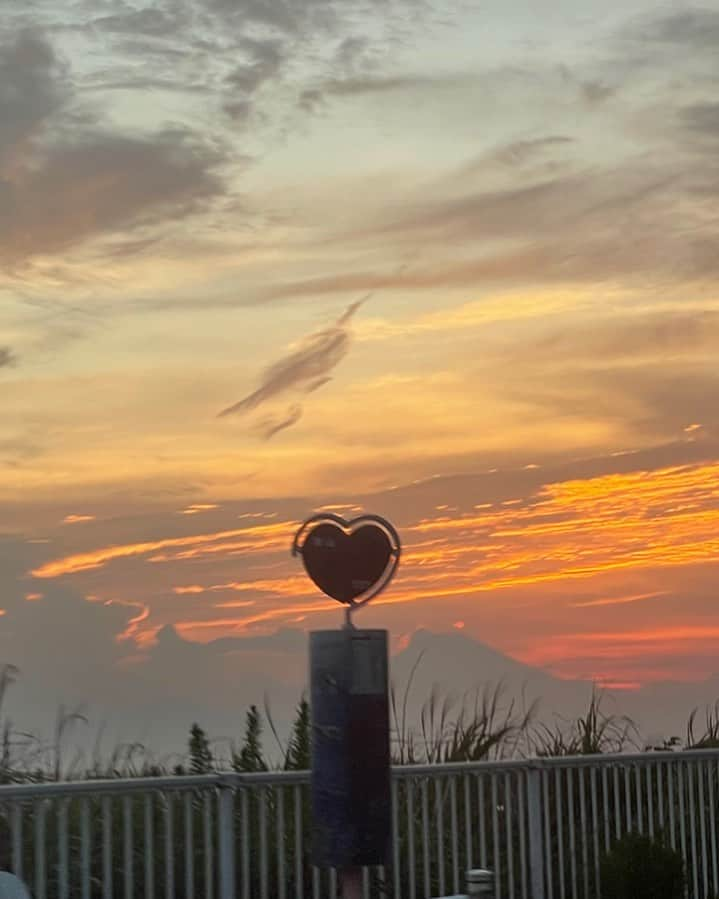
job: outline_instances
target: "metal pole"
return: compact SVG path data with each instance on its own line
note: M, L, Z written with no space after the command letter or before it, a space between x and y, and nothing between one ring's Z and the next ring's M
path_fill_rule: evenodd
M530 870L531 893L532 899L544 899L545 895L544 849L542 823L541 780L541 769L536 766L531 766L527 772L527 798Z
M230 787L221 785L218 798L219 806L218 822L219 826L218 844L219 866L219 893L220 899L234 899L236 894L235 881L234 826L234 791Z

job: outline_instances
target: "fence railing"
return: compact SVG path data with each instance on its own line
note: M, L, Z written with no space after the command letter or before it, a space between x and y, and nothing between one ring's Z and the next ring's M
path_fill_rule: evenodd
M682 852L688 871L688 899L708 899L719 894L719 750L580 757L394 768L392 781L394 845L388 867L363 871L364 898L424 899L462 890L465 868L488 867L495 872L496 899L600 899L600 858L616 839L631 830L654 835L663 832L669 844ZM309 773L303 772L230 774L0 786L0 868L11 870L30 884L35 899L290 899L338 899L337 873L314 869L309 862Z

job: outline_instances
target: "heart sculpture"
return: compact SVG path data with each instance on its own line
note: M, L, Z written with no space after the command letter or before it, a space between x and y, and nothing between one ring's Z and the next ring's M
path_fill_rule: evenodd
M322 514L305 523L296 537L293 552L301 554L307 574L322 592L340 602L350 605L362 605L378 593L389 581L397 567L399 556L399 539L389 523L374 516L364 516L348 522L338 516Z

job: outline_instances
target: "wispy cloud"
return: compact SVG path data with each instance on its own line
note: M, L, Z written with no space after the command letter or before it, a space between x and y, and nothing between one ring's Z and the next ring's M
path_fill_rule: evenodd
M121 545L108 546L45 563L32 571L33 576L40 579L53 578L100 568L115 560L158 554L151 557L149 561L165 561L171 557L167 553L179 552L184 559L206 552L213 554L218 545L226 550L226 541L231 539L248 551L266 551L270 548L289 546L296 522L280 522L272 524L178 537Z
M303 413L302 407L298 404L293 404L287 411L284 416L268 417L261 422L258 429L262 437L267 440L284 430L291 427L299 421Z
M347 354L351 340L350 323L355 313L369 297L365 297L351 304L334 324L309 336L294 350L268 368L261 380L259 387L241 400L221 411L217 417L225 417L249 412L274 399L294 391L312 392L330 380L331 373ZM271 421L265 432L265 437L269 437L299 420L302 413L301 406L295 405L289 411L286 417L279 422Z
M0 368L7 367L15 363L15 358L14 354L10 348L5 346L0 346Z
M607 597L599 599L575 602L570 604L576 608L582 608L599 607L603 606L631 604L670 595L664 591L658 591L633 595L614 597Z

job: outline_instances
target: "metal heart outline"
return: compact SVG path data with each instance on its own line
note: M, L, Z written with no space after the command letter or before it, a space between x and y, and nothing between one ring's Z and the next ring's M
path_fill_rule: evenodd
M340 528L345 535L350 536L364 526L372 525L380 528L388 538L390 546L389 563L379 580L366 591L349 600L334 599L352 610L362 607L384 590L396 572L401 554L401 542L396 529L385 519L376 515L367 514L348 521L340 516L330 513L322 513L311 517L304 522L295 536L292 546L292 556L303 556L304 544L309 532L322 523L332 524Z

